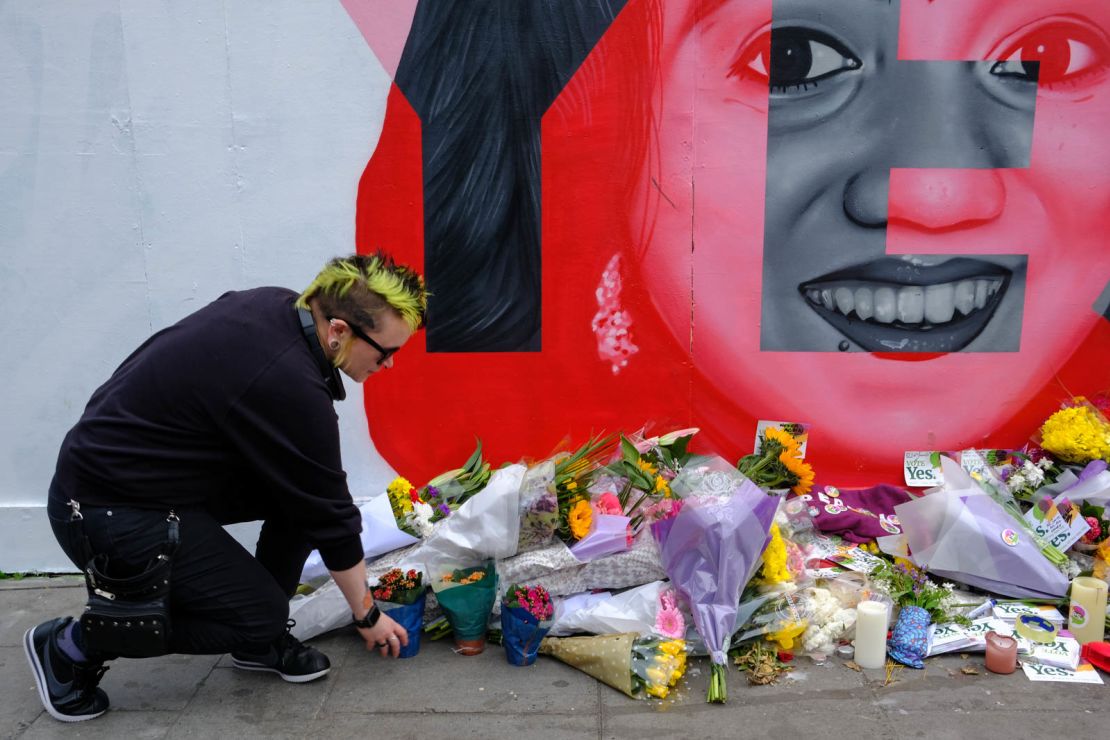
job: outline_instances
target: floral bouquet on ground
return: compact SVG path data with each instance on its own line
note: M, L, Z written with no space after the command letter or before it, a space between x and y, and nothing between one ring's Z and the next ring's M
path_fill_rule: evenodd
M736 467L741 473L758 486L766 491L784 488L789 488L795 495L802 495L810 492L814 479L814 473L810 465L804 462L799 443L795 437L778 427L770 426L765 429L759 438L759 448L757 452L743 457L738 462Z
M661 499L672 497L670 483L690 458L687 447L697 429L686 429L636 442L620 435L620 458L606 467L606 472L622 484L616 496L622 513L631 518L632 532L637 532L644 521L641 508Z
M485 488L491 476L490 465L482 459L482 442L478 440L475 450L461 468L446 472L432 479L419 493L419 499L429 505L433 511L431 518L432 523L451 515L461 504Z
M540 586L522 586L513 584L502 599L501 620L504 646L508 662L517 666L527 666L535 662L539 645L551 627L554 607L547 590Z
M381 576L377 586L372 589L372 595L380 610L388 615L408 631L408 645L402 648L398 657L405 658L413 657L419 652L426 598L426 590L421 573L413 569L405 572L398 568L394 568Z
M458 652L463 655L477 655L485 650L488 622L496 596L497 577L491 561L482 566L448 569L432 582L432 588L453 632Z
M893 565L885 561L871 573L871 577L882 590L901 608L890 639L888 653L894 660L914 668L924 668L923 660L928 654L928 627L931 622L969 624L969 619L951 612L955 605L952 583L938 585L929 580L925 572L908 561L902 560Z
M685 672L686 664L685 642L681 639L663 640L656 638L641 638L634 633L558 638L548 637L542 641L539 652L553 657L592 676L598 680L632 698L640 699L665 698Z
M1095 460L1110 461L1110 423L1100 410L1083 397L1077 397L1061 409L1050 416L1041 427L1038 441L1041 447L1059 459L1073 464L1085 464Z
M604 492L589 499L591 518L589 533L570 546L571 553L581 562L589 562L598 558L629 550L633 543L633 532L629 517L622 514L622 508L617 496L612 492Z
M399 476L392 481L387 489L388 498L399 527L404 531L414 536L425 538L429 536L435 523L449 516L471 497L485 488L491 476L490 467L482 458L482 446L479 439L476 448L463 467L444 473L431 480L423 489L416 489L407 479Z
M600 461L611 456L615 442L612 436L603 435L592 438L575 452L555 457L553 485L558 507L558 526L557 533L564 543L571 544L584 538L591 530L593 523L593 514L588 491L600 469Z
M555 466L553 460L547 460L528 469L524 477L520 491L519 508L520 525L517 550L518 554L528 552L545 546L552 541L559 526L559 506L554 484Z
M781 500L767 495L721 458L711 458L698 465L691 464L674 480L673 488L685 501L659 543L661 562L671 581L691 610L697 630L709 651L712 672L707 701L722 704L727 700L726 679L726 651L735 628L741 592L758 567L760 556L769 540L768 532ZM653 527L657 537L662 532Z

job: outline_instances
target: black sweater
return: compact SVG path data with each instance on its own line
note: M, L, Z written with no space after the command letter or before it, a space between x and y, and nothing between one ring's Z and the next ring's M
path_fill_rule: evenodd
M269 287L230 293L151 337L120 365L108 381L94 393L83 414L61 445L55 480L66 495L86 504L165 508L201 505L214 497L235 496L244 479L266 492L282 518L300 525L308 541L320 550L323 561L332 571L350 568L362 558L360 513L352 501L341 464L338 424L329 391L292 306L297 294L287 289Z

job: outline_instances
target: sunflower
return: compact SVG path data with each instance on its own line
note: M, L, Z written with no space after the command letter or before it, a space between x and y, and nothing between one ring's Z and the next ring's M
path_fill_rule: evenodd
M798 443L795 437L777 427L769 427L764 430L763 434L766 441L779 444L785 451L793 454L797 454L799 449Z
M795 455L790 453L787 449L780 454L779 459L789 472L797 478L797 482L792 487L793 492L798 495L802 495L809 492L812 488L814 480L814 473L811 466Z
M589 502L583 499L576 502L571 508L568 514L568 522L572 536L576 539L581 539L587 535L590 529L592 521L592 511Z

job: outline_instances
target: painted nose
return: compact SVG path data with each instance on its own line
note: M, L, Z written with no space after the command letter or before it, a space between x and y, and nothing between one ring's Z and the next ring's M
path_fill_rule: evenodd
M872 168L852 178L846 186L844 198L845 213L855 222L865 227L880 227L887 224L904 226L914 229L936 232L970 228L992 221L1001 215L1005 207L1006 191L1000 172L992 169L900 169L887 172Z

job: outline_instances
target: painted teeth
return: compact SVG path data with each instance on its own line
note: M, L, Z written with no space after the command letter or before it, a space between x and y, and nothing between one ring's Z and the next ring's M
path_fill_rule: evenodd
M999 278L978 278L927 286L886 286L876 287L872 284L843 284L806 289L806 297L809 302L846 316L854 314L856 318L890 324L896 320L903 324L942 324L984 308L992 297L1001 290L1003 280Z

